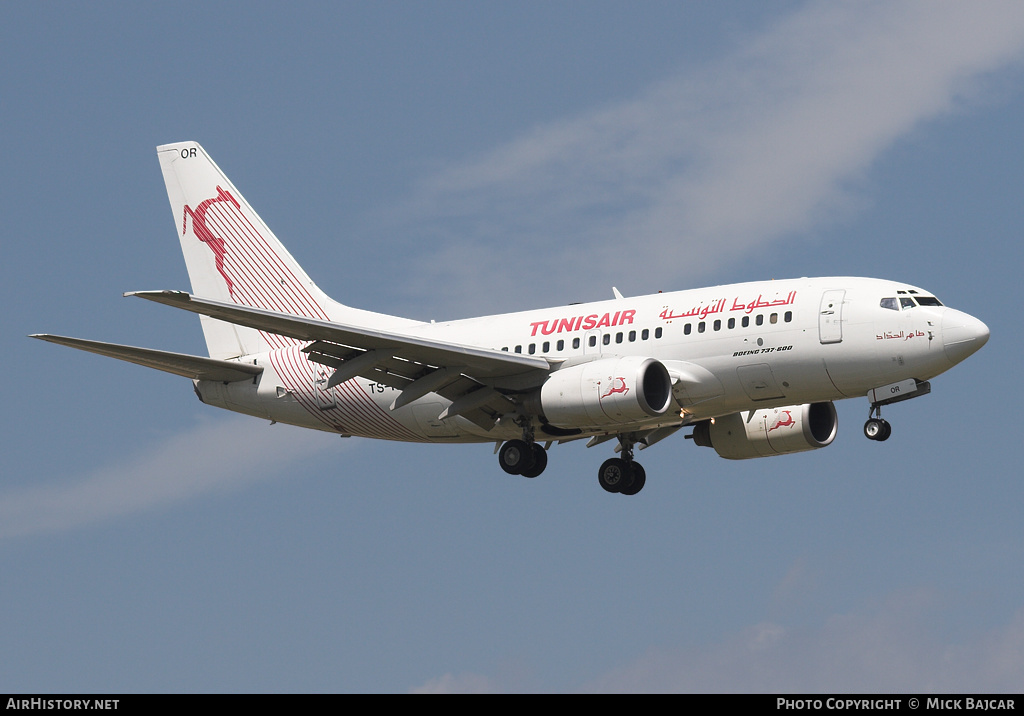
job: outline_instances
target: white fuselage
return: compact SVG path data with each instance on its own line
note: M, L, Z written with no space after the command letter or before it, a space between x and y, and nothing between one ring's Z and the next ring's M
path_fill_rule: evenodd
M562 367L613 356L643 356L661 361L677 379L672 390L679 408L631 427L638 430L685 423L742 411L863 396L873 388L911 378L925 381L949 369L976 349L972 344L987 328L969 315L941 305L922 289L887 280L841 277L744 283L437 323L403 324L406 334L471 346L542 356L562 361ZM500 441L520 436L522 427L503 419L488 431L461 417L438 418L450 401L434 393L391 411L399 389L358 377L327 389L331 369L309 361L297 344L238 359L265 368L254 380L228 383L197 381L196 386L204 402L265 419L349 435L409 441L450 442ZM584 435L622 432L623 428L582 428Z

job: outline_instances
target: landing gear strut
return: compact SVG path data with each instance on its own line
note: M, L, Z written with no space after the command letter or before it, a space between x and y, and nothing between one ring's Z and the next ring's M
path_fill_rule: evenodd
M633 460L633 442L620 435L621 457L616 457L606 460L599 469L598 478L600 486L608 492L629 495L635 495L644 487L646 480L646 473L642 466Z
M869 414L869 418L864 426L864 434L868 439L876 441L885 441L891 436L891 425L885 420L881 418L880 406L873 405Z

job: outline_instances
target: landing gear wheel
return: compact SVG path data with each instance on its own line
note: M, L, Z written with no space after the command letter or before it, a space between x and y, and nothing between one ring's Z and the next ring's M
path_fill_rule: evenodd
M866 438L870 440L877 440L877 436L881 434L881 424L879 420L873 419L869 419L864 425L863 431Z
M630 465L630 471L620 490L620 494L627 495L635 495L643 489L646 481L646 476L644 468L638 463L632 462Z
M516 475L522 474L534 467L535 455L531 445L522 440L508 440L501 448L499 452L499 464L506 473Z
M533 478L539 476L545 469L548 461L547 452L541 445L534 443L530 445L533 456L533 465L521 472L522 476L529 478Z
M891 436L891 426L886 420L879 418L871 418L864 424L864 434L868 439L876 441L885 441Z
M892 431L891 425L884 419L879 419L883 427L882 432L877 439L879 441L883 441L887 440L890 436Z
M624 460L620 458L610 458L601 465L598 476L600 486L609 493L619 493L625 483L626 476L629 472L629 464Z

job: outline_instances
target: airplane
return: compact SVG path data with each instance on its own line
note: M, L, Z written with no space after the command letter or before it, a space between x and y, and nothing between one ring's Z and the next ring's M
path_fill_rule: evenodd
M190 378L200 402L268 420L349 436L427 443L493 443L502 471L534 479L545 470L552 445L586 439L588 448L614 440L617 454L601 464L597 481L606 492L635 496L645 485L646 473L633 454L691 426L691 440L730 460L764 457L823 448L837 435L836 400L866 396L870 407L863 435L876 442L890 438L891 425L881 417L881 407L930 393L930 380L982 348L990 333L984 322L941 303L931 292L893 280L841 277L761 281L626 298L615 288L609 300L459 320L424 322L355 308L333 301L313 282L198 142L159 145L157 152L193 291L139 291L125 294L199 314L209 356L198 356L46 334L33 337Z

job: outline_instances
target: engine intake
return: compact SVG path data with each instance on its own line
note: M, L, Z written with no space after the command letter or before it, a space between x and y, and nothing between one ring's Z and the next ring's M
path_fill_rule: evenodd
M556 426L567 427L621 425L645 420L665 414L672 403L672 382L666 367L655 359L638 356L627 356L602 359L565 368L553 373L541 387L540 396L541 409L549 424Z
M832 402L816 403L740 412L699 423L694 428L693 439L699 445L714 448L720 456L729 459L744 459L793 453L820 448L831 444L837 433L837 414Z

